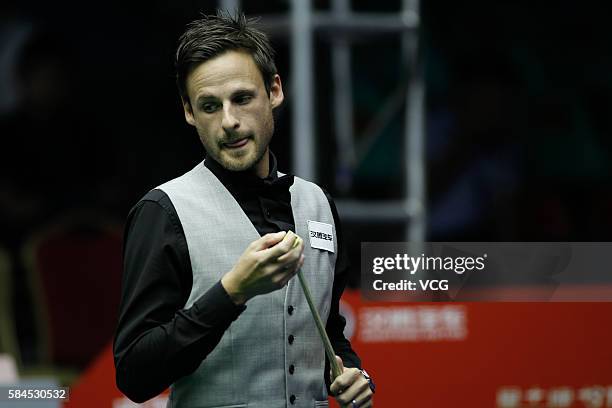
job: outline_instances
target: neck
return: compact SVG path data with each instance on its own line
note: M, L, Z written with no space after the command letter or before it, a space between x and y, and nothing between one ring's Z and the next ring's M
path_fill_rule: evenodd
M265 152L260 161L256 163L253 167L253 169L256 175L260 178L266 178L269 174L270 169L269 168L269 147L267 147Z

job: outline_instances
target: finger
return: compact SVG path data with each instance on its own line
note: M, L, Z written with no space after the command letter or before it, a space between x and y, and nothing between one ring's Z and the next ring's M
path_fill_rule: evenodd
M371 408L373 406L372 399L370 399L361 404L358 403L359 408Z
M299 269L299 267L292 271L292 272L285 275L282 279L281 283L281 287L287 285L290 280L293 279Z
M343 373L345 369L343 363L342 359L338 356L336 354L335 358L338 365L340 369L340 372ZM332 384L335 380L333 371L330 367L330 379L332 380ZM330 389L331 391L331 388Z
M264 250L275 245L283 240L287 234L284 230L279 232L266 234L260 238L256 240L251 243L251 249L255 251L259 251Z
M281 269L281 273L288 275L291 277L296 274L299 269L303 266L304 260L304 255L299 255L297 259L286 264L285 265L283 269Z
M270 262L271 260L275 260L282 255L290 251L294 241L296 235L292 231L288 231L284 237L279 242L274 245L267 248L262 251L264 258L264 262Z
M299 259L292 263L288 264L283 267L279 268L277 272L280 276L280 283L281 287L285 286L288 282L290 280L296 275L299 269L303 266L304 261L304 257L302 254Z
M271 274L286 275L294 275L303 264L304 260L304 255L299 253L291 253L292 255L284 257L282 263L277 260L272 263L268 263L267 268L269 268Z
M363 377L359 371L356 371L359 373L359 377L347 388L338 396L339 401L344 404L350 404L354 399L360 406L363 401L368 400L368 397L371 393L367 380Z
M286 262L290 262L294 260L299 259L300 255L302 254L304 249L303 240L301 239L293 242L297 242L296 246L292 245L291 249L286 253L282 255L277 258L277 262L283 263ZM298 237L296 234L296 237L300 238Z
M364 408L372 405L371 403L373 395L372 391L371 390L368 385L367 389L366 389L354 399L356 401L360 408Z
M355 383L362 383L367 385L367 381L365 379L361 374L359 370L352 368L348 369L345 369L343 373L339 376L334 379L330 388L330 389L335 396L339 394L344 395L348 393L348 392ZM361 390L354 387L350 396L355 397ZM349 400L344 401L344 403L350 402L350 398ZM362 379L364 381L359 381Z

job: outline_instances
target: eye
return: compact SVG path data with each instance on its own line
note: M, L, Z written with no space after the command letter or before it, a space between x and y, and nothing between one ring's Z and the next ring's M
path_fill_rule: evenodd
M242 105L248 104L253 98L252 95L239 95L234 99L235 103Z
M219 104L210 102L209 102L201 105L200 109L206 113L213 113L219 109Z

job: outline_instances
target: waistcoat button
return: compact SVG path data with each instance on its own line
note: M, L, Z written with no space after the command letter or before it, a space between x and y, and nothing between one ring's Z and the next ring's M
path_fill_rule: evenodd
M294 342L294 337L293 335L289 335L288 338L288 343L291 344Z
M289 400L291 404L295 404L296 399L295 395L291 395Z
M288 308L288 314L291 315L293 314L294 308L292 305L289 305Z
M293 364L289 366L289 372L292 376L293 375L295 370L295 366Z

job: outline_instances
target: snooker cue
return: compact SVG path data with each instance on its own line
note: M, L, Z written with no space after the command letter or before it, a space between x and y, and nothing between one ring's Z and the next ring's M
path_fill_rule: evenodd
M309 307L325 349L326 354L329 361L332 372L331 382L341 374L340 368L335 358L335 354L321 318L316 307L315 307L309 287L303 275L301 268L300 268L297 273L301 285ZM294 242L293 247L294 248L298 246L302 239L298 236Z

